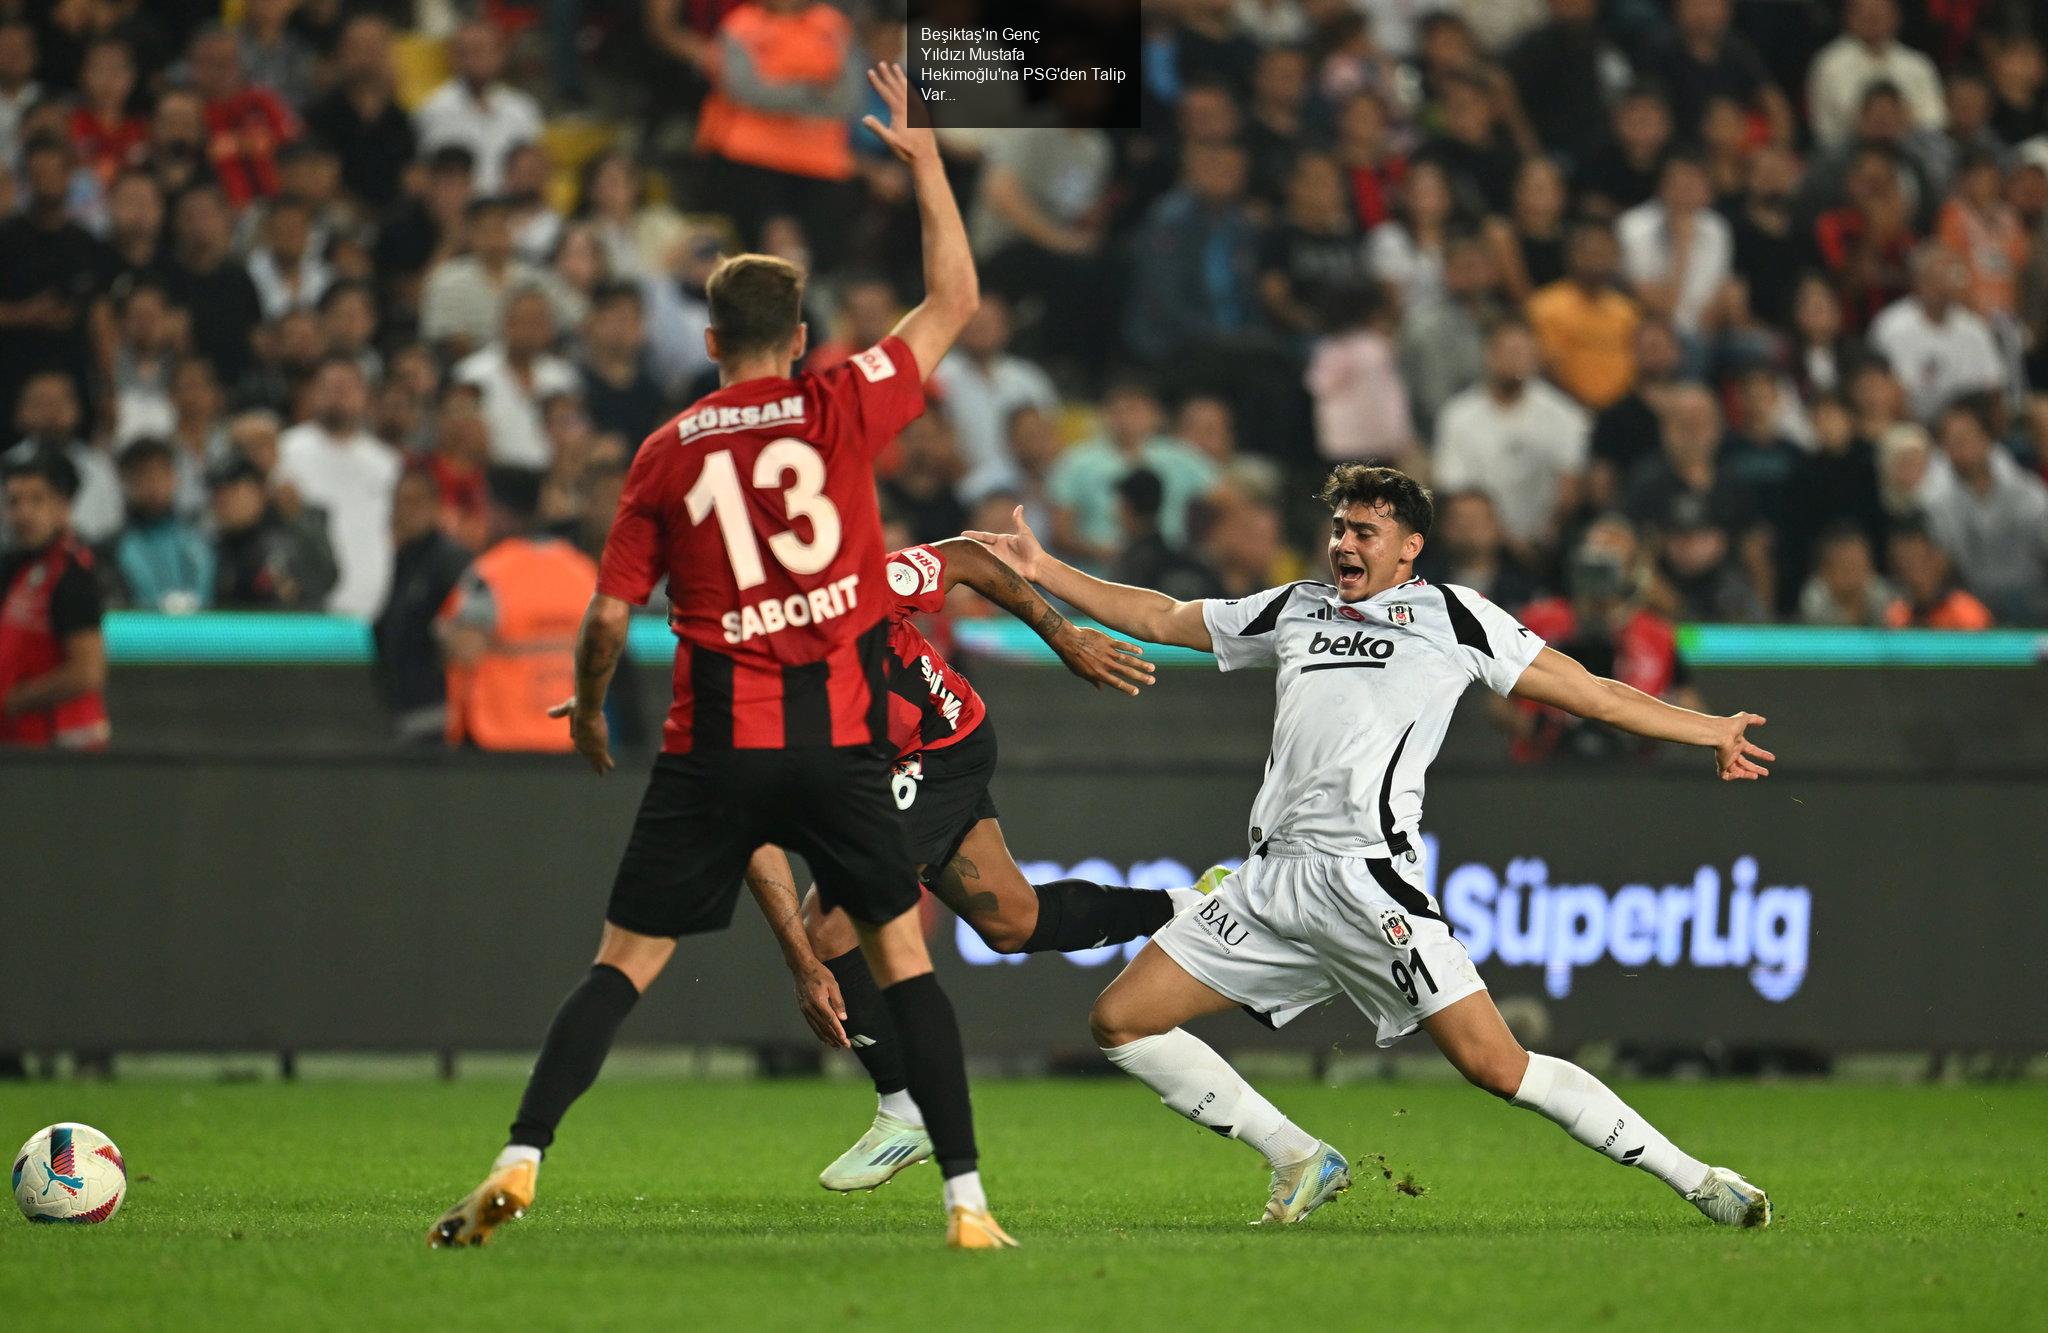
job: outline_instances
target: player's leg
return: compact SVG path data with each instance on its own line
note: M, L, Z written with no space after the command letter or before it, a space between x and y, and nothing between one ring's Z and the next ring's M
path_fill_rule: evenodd
M934 1150L919 1109L910 1093L895 1023L861 951L855 926L844 910L824 907L814 887L805 897L801 911L813 954L835 975L845 1010L845 1027L854 1053L870 1076L877 1093L877 1110L872 1124L856 1142L819 1174L822 1187L841 1192L877 1188L901 1171L929 1158Z
M1712 1168L1687 1154L1597 1078L1571 1062L1523 1050L1487 993L1482 989L1423 1019L1421 1024L1452 1064L1474 1085L1555 1122L1576 1141L1621 1164L1637 1167L1660 1179L1714 1221L1729 1225L1766 1226L1772 1217L1769 1196L1727 1168Z
M1297 1222L1350 1185L1344 1156L1299 1128L1247 1082L1215 1050L1180 1026L1190 1020L1243 1005L1262 1012L1295 1009L1335 991L1315 968L1313 956L1277 932L1258 912L1261 902L1243 883L1227 885L1199 911L1178 918L1157 935L1099 997L1089 1017L1094 1038L1108 1059L1150 1087L1168 1107L1223 1136L1241 1140L1265 1156L1274 1174L1263 1221Z
M993 951L1006 954L1077 950L1117 944L1156 933L1172 919L1178 905L1174 892L1136 889L1068 878L1036 885L1027 881L1007 846L998 821L992 816L977 820L951 856L926 878L933 894L962 918Z

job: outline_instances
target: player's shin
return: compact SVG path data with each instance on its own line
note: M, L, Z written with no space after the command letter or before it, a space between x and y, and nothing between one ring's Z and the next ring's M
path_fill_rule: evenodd
M511 1130L508 1154L520 1149L531 1150L534 1161L552 1142L557 1126L571 1104L596 1080L621 1024L639 998L639 991L623 971L607 963L598 963L564 1001L554 1017L532 1071Z
M980 1187L971 1102L958 1023L950 1001L934 974L927 972L886 987L881 992L900 1039L909 1092L922 1113L936 1159L946 1180L946 1206L964 1206L981 1212L988 1207Z
M1153 934L1173 918L1174 903L1166 892L1102 885L1075 879L1065 879L1034 886L1038 908L1036 924L1019 952L1070 951L1121 943Z
M823 963L837 981L846 1012L844 1026L854 1054L871 1078L879 1098L879 1109L911 1124L923 1123L915 1103L908 1093L908 1079L903 1060L903 1047L890 1011L861 951L856 947Z
M1260 1152L1276 1168L1296 1164L1319 1152L1322 1144L1286 1118L1205 1042L1178 1028L1102 1050L1106 1058L1150 1087L1168 1107L1224 1136L1239 1139Z
M1617 1162L1643 1169L1683 1196L1699 1188L1708 1175L1708 1166L1675 1147L1665 1136L1596 1077L1572 1063L1531 1052L1528 1068L1512 1100L1514 1104L1535 1111L1559 1125L1575 1140Z

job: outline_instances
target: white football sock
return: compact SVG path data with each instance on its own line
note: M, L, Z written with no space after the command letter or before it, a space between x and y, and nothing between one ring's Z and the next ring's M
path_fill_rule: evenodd
M1276 1167L1296 1164L1319 1150L1320 1142L1294 1125L1248 1083L1210 1046L1179 1028L1102 1051L1108 1059L1152 1088L1168 1107L1216 1132L1248 1143Z
M1658 1130L1594 1076L1568 1061L1533 1053L1521 1084L1513 1098L1514 1104L1535 1111L1559 1125L1577 1141L1619 1163L1635 1166L1659 1178L1681 1195L1700 1187L1708 1172L1706 1165L1679 1150Z
M493 1164L492 1171L523 1162L531 1162L537 1169L542 1159L542 1151L535 1147L524 1145L508 1144L499 1154Z
M912 1125L920 1126L924 1123L921 1111L907 1090L899 1090L878 1095L878 1110Z
M943 1194L944 1206L949 1210L955 1207L966 1207L972 1210L986 1212L988 1207L978 1171L970 1171L948 1178L944 1181Z

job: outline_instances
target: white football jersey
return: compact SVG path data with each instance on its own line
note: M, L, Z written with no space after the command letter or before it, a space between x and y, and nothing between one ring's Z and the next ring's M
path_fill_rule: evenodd
M1392 857L1408 852L1421 819L1425 770L1436 756L1460 694L1476 679L1504 696L1545 645L1538 636L1475 591L1416 578L1356 603L1344 603L1332 585L1307 580L1235 600L1206 599L1202 607L1220 669L1277 667L1276 714L1266 773L1251 814L1249 834L1253 848L1272 840L1328 855Z

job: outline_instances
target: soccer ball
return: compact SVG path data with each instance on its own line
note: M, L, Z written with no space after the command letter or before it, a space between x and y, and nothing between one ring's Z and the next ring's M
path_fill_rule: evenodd
M123 1201L127 1184L123 1158L113 1142L95 1128L66 1121L41 1129L23 1145L12 1166L12 1185L17 1205L30 1222L94 1224L111 1220Z

